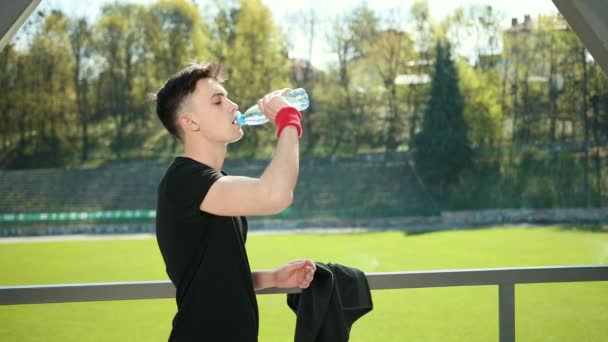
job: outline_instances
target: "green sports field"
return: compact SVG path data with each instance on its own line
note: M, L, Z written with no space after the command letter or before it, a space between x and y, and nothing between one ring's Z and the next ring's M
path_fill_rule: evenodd
M254 270L271 268L296 258L309 257L316 261L340 263L370 272L559 265L608 264L608 231L604 229L581 229L553 226L549 227L507 227L411 234L400 232L363 233L331 235L251 235L248 240L248 251ZM390 290L373 291L374 309L354 324L350 341L498 341L497 286L447 288ZM167 279L155 239L135 239L131 240L96 240L0 244L0 285L152 280ZM175 305L173 300L127 301L9 306L0 307L0 341L164 341L168 335ZM608 341L608 282L516 285L516 341ZM260 341L293 341L295 315L287 308L285 295L259 295L261 328Z

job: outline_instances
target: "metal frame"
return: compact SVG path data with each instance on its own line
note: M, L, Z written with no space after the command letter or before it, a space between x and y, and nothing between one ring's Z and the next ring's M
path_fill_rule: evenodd
M41 0L35 0L31 1L0 1L0 51L4 48L29 17L36 8L40 4Z
M465 286L498 285L499 317L499 342L515 342L515 284L604 281L608 281L608 266L575 266L475 269L404 272L372 273L366 274L371 290ZM170 281L145 281L143 282L120 282L17 286L0 286L0 305L12 305L54 303L123 300L175 298L175 289ZM297 293L301 292L299 288L287 289L270 288L256 291L258 295L266 294Z
M567 266L557 267L510 268L386 273L371 273L367 275L371 290L461 286L498 285L499 301L499 341L504 342L515 340L515 284L593 281L608 281L608 266ZM149 281L141 282L97 283L23 286L0 286L0 305L34 304L93 301L174 298L175 290L170 281ZM608 71L608 23L603 19L607 16L600 9L604 8L603 0L552 0L580 37L596 60ZM0 51L6 45L39 4L40 0L32 1L4 1L0 3ZM299 289L272 289L256 290L257 294L300 293Z
M559 10L584 43L587 48L603 68L608 73L608 21L606 21L605 0L552 0ZM0 51L8 43L40 3L41 0L20 0L16 1L0 1Z
M605 0L553 0L554 4L569 24L580 38L593 57L602 67L604 72L608 73L608 19Z

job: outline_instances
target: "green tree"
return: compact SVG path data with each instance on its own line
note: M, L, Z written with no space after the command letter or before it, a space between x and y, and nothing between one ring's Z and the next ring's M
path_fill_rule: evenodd
M414 30L411 34L413 41L416 57L416 59L407 63L406 73L413 74L422 78L430 74L429 67L433 58L433 43L436 39L437 31L437 26L432 20L430 14L427 0L418 0L411 6L410 10L414 25ZM418 131L425 104L428 102L428 85L423 82L416 84L408 85L407 94L408 107L410 108L409 125L409 143L411 144L415 135Z
M245 110L247 106L255 104L263 95L273 90L290 86L289 81L289 67L284 38L273 20L272 15L268 7L262 4L260 0L243 0L239 2L240 8L234 24L234 44L225 58L225 65L227 69L228 77L226 85L233 99ZM245 128L246 137L235 145L235 154L263 157L269 157L272 150L272 142L274 138L272 125L267 125L254 129Z
M157 34L157 38L152 40L156 62L159 67L160 77L163 80L184 67L187 63L198 60L207 59L211 56L207 47L210 42L210 35L209 28L203 20L199 10L193 3L185 0L160 0L151 7L150 11L157 21L157 27L152 30Z
M607 177L603 176L604 170L602 164L602 151L601 142L608 140L608 78L607 74L602 72L596 61L594 61L590 71L590 76L593 94L591 98L592 116L593 153L595 180L595 189L596 193L594 205L598 207L605 205L605 201L604 197L606 184L604 184Z
M331 51L337 58L337 65L329 74L331 84L318 98L322 103L325 110L321 111L320 121L327 123L319 128L326 127L331 129L324 129L323 140L328 154L336 154L343 146L351 131L349 127L352 121L349 114L352 108L352 102L350 93L352 60L355 53L352 34L348 26L349 19L345 16L337 16L332 23L332 29L327 36L328 43Z
M27 67L27 70L21 70L22 74L30 88L26 87L22 90L28 94L29 99L24 101L32 101L27 107L26 115L30 125L23 127L31 136L27 143L30 149L25 151L25 157L22 166L38 165L48 167L64 165L71 158L70 151L76 150L73 137L77 133L73 128L72 123L76 121L73 103L72 71L69 39L67 33L70 21L60 10L52 10L44 19L34 35L23 67Z
M382 102L376 100L383 95L376 87L381 84L373 68L366 63L370 41L374 39L378 32L379 19L371 9L362 4L346 14L334 18L332 24L333 30L328 34L327 38L331 51L337 58L337 64L328 74L328 83L332 84L323 87L327 90L317 92L317 98L322 104L323 110L319 116L319 121L327 123L317 127L324 132L323 136L324 150L329 154L357 152L360 146L373 147L383 147L385 133L381 129L384 123L379 116L382 111L376 110Z
M0 51L0 91L7 92L14 83L14 75L12 78L10 73L14 74L13 70L17 53L13 43L8 43L4 49ZM10 145L9 132L7 128L10 103L6 95L0 98L0 121L6 124L0 125L0 134L2 138L0 142L0 152L2 152Z
M502 143L502 139L503 129L502 125L503 119L502 110L498 99L500 95L500 88L499 75L495 69L484 71L480 68L473 68L465 60L460 60L456 63L459 77L459 87L465 100L464 115L468 129L468 138L474 148L487 147L495 147Z
M129 109L131 99L129 95L133 76L132 71L134 60L133 52L137 50L137 38L135 34L133 19L138 5L113 3L102 8L102 15L97 24L96 33L96 53L102 60L104 64L99 80L105 102L101 115L109 120L104 120L107 124L111 123L115 134L110 138L109 145L112 151L118 159L122 158L126 149L125 139L127 135L127 125L132 114Z
M478 57L483 54L493 56L499 51L500 41L500 23L505 15L502 12L498 11L490 5L486 5L484 6L474 6L470 12L473 19L477 18L474 23L477 38L476 39L477 53Z
M17 75L17 66L20 55L15 48L15 44L9 43L0 53L0 91L4 94L0 99L0 122L3 122L0 126L0 165L5 164L13 152L15 143L14 138L16 136L17 128L15 124L17 106L21 104L20 97L16 91L16 87L18 82Z
M236 36L235 27L238 16L241 9L240 4L237 0L225 1L216 0L212 5L208 5L207 12L217 11L215 15L212 19L210 25L210 50L214 59L220 63L225 63L227 57L231 52L233 48L239 48L234 45Z
M454 64L451 58L450 47L448 43L437 42L436 50L435 69L433 73L429 101L423 119L422 130L415 136L413 145L414 149L414 157L416 168L428 184L436 187L441 201L448 186L454 184L462 170L472 165L472 152L467 135L467 126L463 115L464 101L458 86L458 75Z
M444 18L437 29L438 35L447 41L449 41L454 51L458 51L462 48L463 42L469 38L473 24L467 14L464 6L459 6L449 15Z
M165 80L171 75L185 67L187 63L208 59L212 56L208 48L211 41L209 28L202 18L199 10L192 2L184 0L161 0L150 7L150 13L154 18L149 27L147 41L151 46L156 72L156 84ZM177 142L174 138L170 148L170 153L175 154L178 148ZM164 132L163 128L157 124L156 129L160 132ZM170 136L166 134L160 136Z
M89 60L92 48L91 33L88 23L83 17L72 21L69 33L70 42L73 60L73 83L75 91L79 121L81 128L81 150L80 163L86 162L89 156L90 145L89 138L89 121L90 113L88 95L90 73L90 69L85 67L85 63Z
M314 91L314 85L318 79L317 74L322 73L322 71L313 67L313 50L318 33L319 18L320 16L319 9L313 6L306 11L301 10L289 15L289 21L294 24L283 28L287 42L290 56L297 45L305 51L303 58L291 58L292 65L291 80L294 87L301 87L308 90L310 105L302 119L303 134L305 139L303 139L303 148L301 152L303 156L308 156L312 155L320 135L315 129L314 121L317 116L316 95Z
M383 97L385 103L386 113L383 124L384 135L384 145L387 151L396 151L398 147L407 143L407 120L404 109L405 100L403 101L405 89L398 87L396 79L404 70L405 63L414 57L412 40L407 33L399 29L397 23L401 21L398 17L393 17L387 21L389 25L398 28L385 30L376 33L366 46L366 64L371 65L379 77L382 86L384 90Z

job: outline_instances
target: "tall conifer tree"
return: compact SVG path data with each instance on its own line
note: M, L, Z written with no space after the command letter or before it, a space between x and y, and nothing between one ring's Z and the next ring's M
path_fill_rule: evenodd
M413 144L416 167L427 184L436 188L441 199L448 186L456 181L460 172L472 164L472 151L467 136L467 126L463 115L464 99L458 87L458 76L454 63L451 59L450 47L448 43L438 42L436 48L435 68L433 72L429 100L423 119L422 129L414 138Z

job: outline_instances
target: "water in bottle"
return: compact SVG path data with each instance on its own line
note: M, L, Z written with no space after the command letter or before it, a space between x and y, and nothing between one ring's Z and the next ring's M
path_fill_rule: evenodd
M268 122L268 118L262 113L256 104L247 109L244 113L237 111L236 114L235 123L240 126L249 125L260 125ZM287 103L301 111L306 110L309 106L309 98L304 88L297 88L282 96L287 102Z

